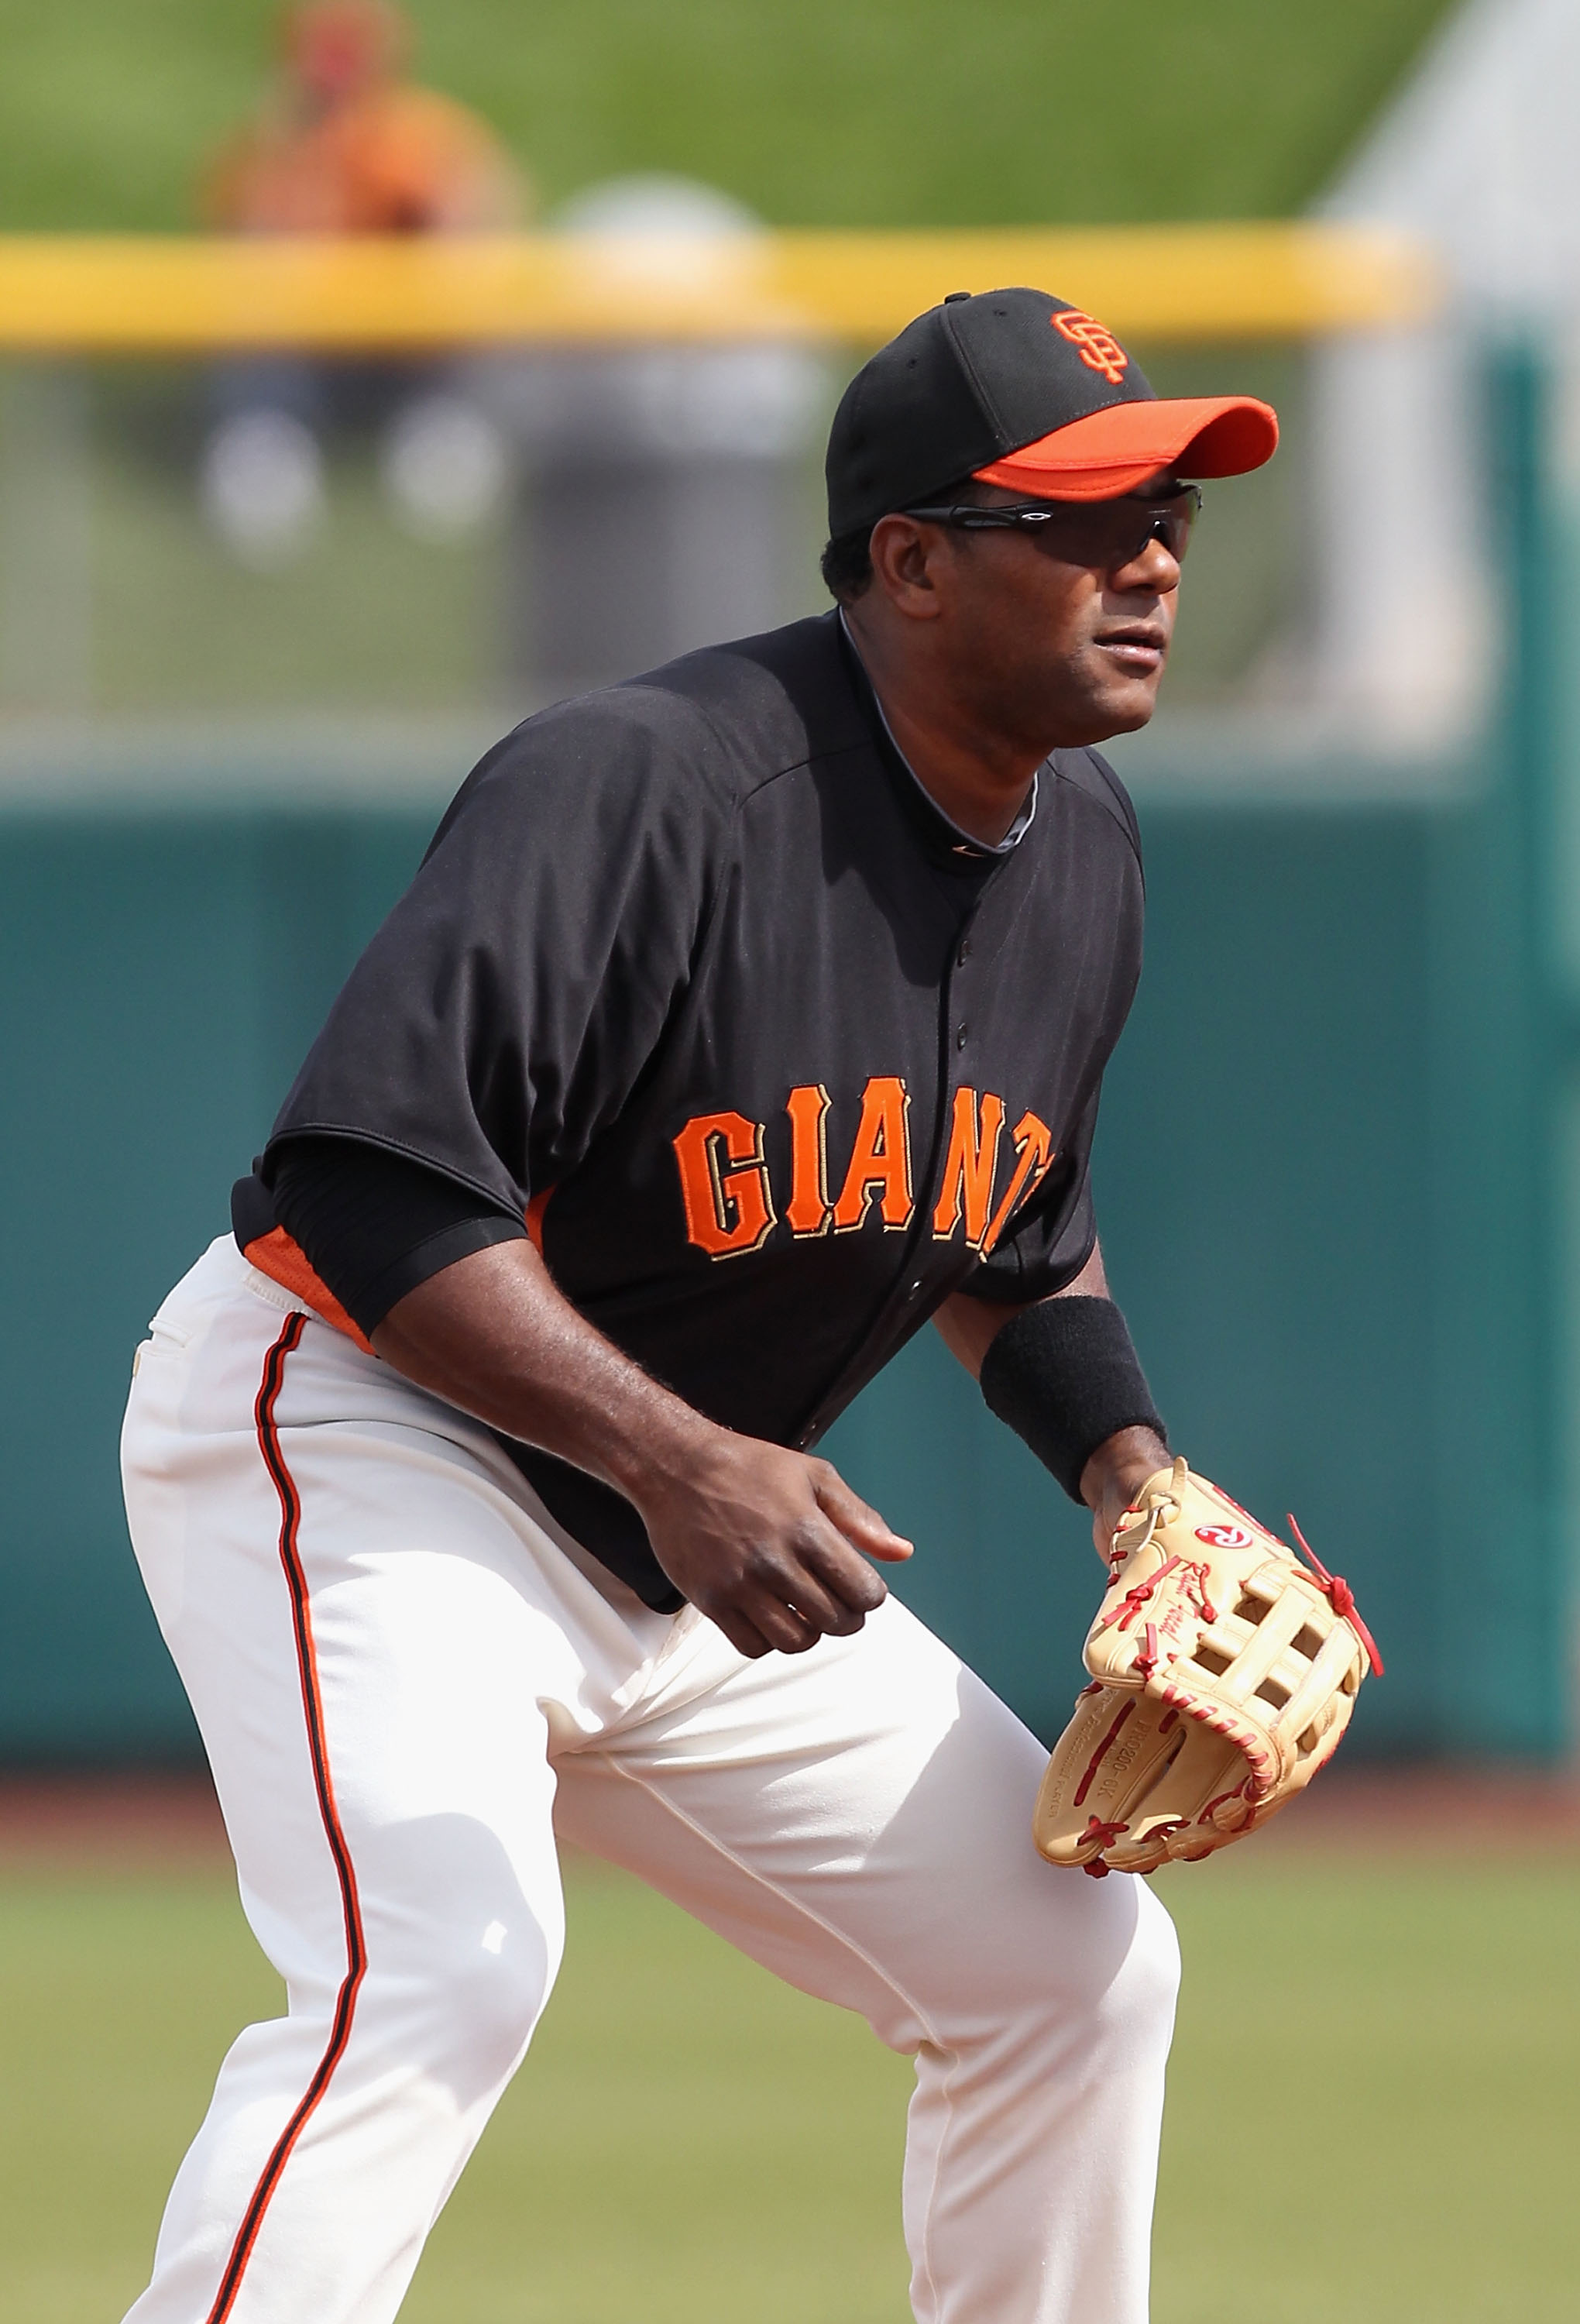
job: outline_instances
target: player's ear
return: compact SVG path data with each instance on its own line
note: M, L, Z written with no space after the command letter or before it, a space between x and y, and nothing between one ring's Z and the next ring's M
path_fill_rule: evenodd
M902 514L891 514L881 519L871 534L869 550L875 585L901 613L913 619L936 619L942 609L939 590L940 567L949 554L949 542L943 528Z

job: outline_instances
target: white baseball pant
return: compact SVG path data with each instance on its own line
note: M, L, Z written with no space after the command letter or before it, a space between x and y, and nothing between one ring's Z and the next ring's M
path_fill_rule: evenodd
M642 1877L795 1986L863 2014L884 2042L916 2060L902 2200L920 2324L1143 2324L1150 2217L1178 1960L1171 1923L1144 1882L1120 1875L1099 1883L1042 1863L1028 1831L1044 1753L1006 1707L892 1598L851 1639L825 1638L804 1656L745 1660L695 1611L656 1616L561 1533L488 1435L298 1306L221 1240L175 1289L141 1351L123 1438L127 1509L144 1582L205 1737L253 1932L287 1984L289 2013L239 2036L171 2193L135 2324L377 2324L395 2317L430 2227L528 2043L563 1949L562 1900L553 1830Z

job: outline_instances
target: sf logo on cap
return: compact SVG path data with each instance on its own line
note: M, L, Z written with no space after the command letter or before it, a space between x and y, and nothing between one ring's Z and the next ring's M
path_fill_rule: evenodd
M1104 376L1112 384L1117 386L1131 359L1111 333L1083 310L1070 309L1053 313L1050 319L1053 327L1079 349L1083 364Z

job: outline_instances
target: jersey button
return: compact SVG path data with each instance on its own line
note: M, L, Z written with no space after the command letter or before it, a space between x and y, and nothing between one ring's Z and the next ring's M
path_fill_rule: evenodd
M957 1050L962 1050L966 1045L968 1037L966 1025L962 1022L958 1028L956 1038L956 1045Z
M971 949L969 937L964 937L960 942L957 956L957 966L963 966Z

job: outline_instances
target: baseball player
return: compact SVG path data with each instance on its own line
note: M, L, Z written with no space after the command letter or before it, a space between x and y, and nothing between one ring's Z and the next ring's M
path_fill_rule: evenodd
M136 2324L381 2324L396 2314L430 2227L528 2043L555 1978L564 1925L554 1831L637 1873L797 1987L854 2009L916 2063L903 2197L921 2324L1140 2324L1176 1950L1165 1912L1139 1879L1089 1879L1042 1860L1028 1832L1046 1754L1008 1710L892 1597L878 1570L911 1550L813 1450L828 1425L927 1318L1108 1541L1170 1451L1098 1253L1088 1167L1101 1078L1138 977L1143 889L1132 808L1095 745L1153 714L1201 477L1250 470L1274 449L1274 414L1250 398L1160 401L1115 337L1061 300L1025 288L953 297L910 324L850 383L828 446L830 613L711 650L530 718L482 760L446 815L418 874L350 975L218 1240L165 1301L139 1354L123 1446L130 1526L150 1594L205 1737L253 1932L287 1983L289 2013L240 2036L172 2191Z

